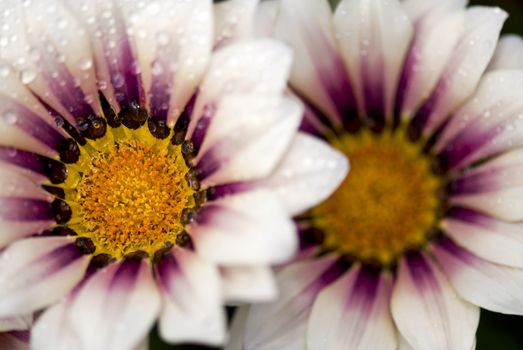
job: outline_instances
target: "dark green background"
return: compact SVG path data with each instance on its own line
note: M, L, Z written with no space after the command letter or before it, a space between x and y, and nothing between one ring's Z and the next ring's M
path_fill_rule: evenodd
M477 349L480 350L519 350L523 349L523 317L498 314L486 311L482 311L477 337ZM504 33L518 33L523 36L523 0L478 0L476 1L471 1L471 4L482 4L492 6L498 6L509 12L510 16L504 27ZM161 342L155 330L151 334L150 346L151 350L198 350L211 349L202 347L186 345L178 346L171 346ZM336 2L336 0L331 0L331 2Z

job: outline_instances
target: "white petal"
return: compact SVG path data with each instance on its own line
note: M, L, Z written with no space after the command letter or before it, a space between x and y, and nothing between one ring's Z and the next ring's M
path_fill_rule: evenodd
M24 47L25 52L19 56L11 59L21 73L21 80L61 115L71 119L75 116L80 116L84 117L90 114L97 114L101 111L98 101L98 94L93 65L86 65L86 61L92 63L92 55L87 33L61 1L27 3L23 8L23 15L11 14L23 19L24 27L22 31L17 34L18 45ZM26 56L25 60L15 59Z
M488 68L489 70L508 69L523 69L523 40L520 36L514 35L504 35L500 40L497 47L496 51Z
M404 94L401 109L403 118L413 117L417 109L429 97L439 80L465 28L465 12L462 6L456 5L457 1L411 1L404 2L404 6L412 22L416 24L413 41L404 65L404 70L402 78L405 85L405 92L399 91L400 94Z
M349 170L349 163L346 157L321 140L304 133L297 133L285 156L268 179L262 182L276 193L284 205L289 214L294 216L308 209L326 199L341 183L345 178Z
M509 223L472 211L461 211L461 214L454 215L444 220L441 225L443 230L460 245L476 255L491 262L523 268L523 237L521 234L523 227L523 223Z
M212 119L213 113L219 105L224 95L237 93L248 94L281 94L286 85L292 55L290 50L283 44L271 39L259 39L233 43L217 50L214 54L200 88L192 116L188 131L190 138L194 137L193 133L202 118Z
M80 349L81 347L80 340L74 332L69 322L68 315L70 308L70 299L67 299L49 308L39 317L31 331L31 344L32 348L40 350L61 350Z
M511 267L488 262L464 250L448 239L442 244L433 246L433 251L439 263L445 271L457 293L466 300L474 304L486 309L497 312L523 315L523 300L521 296L523 292L523 270L518 268Z
M214 4L215 28L215 46L222 46L232 42L250 38L253 34L255 13L259 11L257 7L259 0L230 0Z
M464 34L455 48L446 68L432 96L428 102L430 110L429 118L425 132L434 131L447 117L454 110L473 94L494 52L502 25L508 15L498 8L472 7L466 13Z
M26 315L18 316L14 316L0 319L0 332L4 332L14 330L27 330L30 328L33 321L33 314L28 314Z
M203 208L203 218L190 229L198 253L210 260L225 265L245 265L281 263L293 256L297 248L297 236L294 224L285 212L275 195L264 189L240 193L220 199Z
M279 9L279 0L265 0L260 2L256 8L256 16L254 26L254 32L256 36L264 37L265 36L274 36L274 29L276 22Z
M272 300L276 298L278 294L276 283L271 269L267 267L249 266L232 266L220 268L220 273L223 285L225 299L229 302L236 303L244 301L255 302L264 302Z
M1 144L10 146L34 152L51 157L56 157L61 143L65 138L63 132L58 129L54 120L29 89L20 81L19 77L15 71L6 67L0 69L5 69L6 76L2 76L2 83L0 86L0 138Z
M501 152L508 149L512 149L522 144L521 138L523 118L523 102L520 97L523 92L523 72L515 70L500 70L486 73L481 82L473 98L454 115L438 141L435 150L442 153L448 160L452 168L461 167L481 159Z
M280 297L274 303L253 305L250 308L245 331L245 349L270 350L277 349L302 350L306 349L306 333L307 321L314 301L319 292L338 275L330 275L329 272L334 263L334 259L331 255L326 257L291 264L281 270L277 275L278 284L280 288Z
M390 276L381 276L375 272L366 272L359 267L354 267L351 271L340 278L321 292L314 303L308 324L307 340L308 344L307 349L315 350L326 349L352 349L356 350L379 349L396 349L396 333L389 310L391 285Z
M451 204L474 209L490 215L502 220L511 221L516 221L523 220L523 187L518 187L510 188L511 187L487 192L482 192L466 195L454 196L449 199Z
M400 4L397 0L386 1L378 0L343 0L337 7L334 17L334 24L342 54L351 76L358 102L366 115L377 113L388 118L392 117L397 88L404 59L413 34L413 26Z
M151 268L147 261L129 260L113 264L99 271L89 279L79 292L74 301L70 311L69 317L73 330L78 336L84 350L127 350L134 349L147 335L158 315L161 304L161 299L153 278Z
M161 0L150 3L141 10L137 10L130 17L130 26L136 46L136 56L139 63L141 76L151 114L157 118L166 117L168 125L172 126L201 81L210 58L212 43L212 4L207 0L184 1Z
M348 76L342 59L337 47L332 29L332 15L330 7L327 1L309 0L281 0L277 21L275 27L275 36L290 44L294 51L296 59L293 63L291 72L290 83L294 89L309 100L329 116L335 120L341 121L342 116L355 108Z
M80 281L88 264L88 256L82 255L72 243L71 239L60 237L50 238L31 238L15 242L5 249L0 256L0 317L15 315L31 312L58 301Z
M8 332L6 333L0 333L0 348L8 350L30 350L29 343L29 332Z
M159 330L162 338L169 342L195 342L213 345L221 345L225 339L225 320L224 313L221 307L222 295L218 272L216 268L191 251L175 248L159 262L156 268L158 282L164 297L164 303L159 325Z
M207 166L198 162L203 158L209 164L217 164L219 169L204 178L204 184L212 185L238 182L262 178L266 176L272 171L284 154L299 126L303 110L300 104L293 99L276 96L242 95L230 95L223 99L209 127L199 154L200 158L195 160L199 168Z
M414 349L440 350L453 349L470 349L473 343L476 330L479 320L479 308L467 303L456 295L446 278L433 263L423 256L418 256L407 261L403 259L400 264L398 277L393 290L391 308L393 318L401 334Z

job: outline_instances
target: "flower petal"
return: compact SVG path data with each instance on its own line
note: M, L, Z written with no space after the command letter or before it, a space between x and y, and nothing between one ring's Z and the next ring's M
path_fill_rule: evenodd
M97 97L98 96L93 65L87 65L86 62L93 62L87 33L63 3L58 1L29 3L23 6L23 14L19 15L24 25L23 31L17 34L19 41L26 43L24 54L19 56L30 58L25 60L14 60L14 64L20 72L21 81L30 87L33 92L61 115L71 119L75 117L86 117L93 114L99 114L101 110Z
M473 99L461 108L451 119L437 143L435 150L448 168L453 169L467 166L479 160L516 147L522 144L520 126L523 121L523 103L520 97L523 92L523 71L510 71L500 70L486 73L481 82Z
M504 35L500 40L497 47L496 51L488 68L489 70L510 69L523 69L523 40L520 36L514 35Z
M31 344L32 348L42 350L61 350L80 349L81 345L78 337L73 331L68 318L68 313L70 310L70 299L66 299L46 310L37 320L31 331Z
M375 118L392 118L397 87L404 59L413 34L413 26L398 0L387 1L377 0L342 0L337 8L334 17L334 24L340 48L347 67L351 76L357 98L363 115Z
M150 266L147 261L130 259L111 265L99 271L89 279L78 293L71 307L69 318L73 330L78 336L84 350L129 350L139 345L151 328L160 310L161 299L153 278Z
M326 256L319 259L309 260L291 264L283 268L277 275L277 280L280 287L280 296L278 300L272 303L255 305L250 306L245 332L245 348L262 350L283 349L302 350L306 348L306 333L307 321L314 301L319 292L342 273L337 267L333 256Z
M298 243L295 226L285 212L274 194L265 190L254 190L230 196L214 201L203 207L197 222L190 227L191 232L197 252L211 261L226 265L237 265L272 264L286 261L296 252Z
M140 69L140 73L146 94L146 98L151 118L166 121L168 125L172 126L194 93L203 76L211 55L212 39L212 6L210 2L205 0L186 1L174 0L162 0L149 3L143 9L135 11L129 18L136 50L136 56Z
M14 330L27 330L31 327L33 320L33 314L28 314L26 315L18 316L14 316L0 319L0 332L4 332Z
M211 345L221 345L225 339L225 316L221 307L222 295L218 272L216 268L191 251L175 248L161 259L156 268L156 273L161 291L164 297L164 304L160 319L159 330L162 338L169 342L200 342Z
M307 349L359 349L363 350L370 349L396 349L396 334L389 309L391 285L391 280L389 276L382 276L376 271L368 271L359 267L355 267L321 292L314 303L308 324L307 340L308 344Z
M207 127L212 119L224 95L237 93L248 94L281 94L286 85L291 62L291 51L281 43L270 39L259 39L233 43L217 50L213 55L206 74L200 88L194 108L188 130L188 138L192 140L198 148L202 143Z
M243 39L252 37L254 26L255 13L259 11L258 6L257 7L259 0L230 0L214 4L215 32L215 47L222 46L234 41L238 41Z
M479 320L479 309L457 297L451 286L445 277L432 262L422 255L415 255L401 261L399 269L399 275L394 287L391 305L392 315L401 334L412 347L420 350L427 349L470 349L473 343L476 330Z
M344 155L332 148L325 142L304 133L298 133L287 151L285 156L267 180L261 182L275 192L282 202L290 215L296 215L326 199L343 181L349 170L349 164Z
M405 62L398 92L401 105L401 118L414 118L415 113L422 103L430 96L448 63L453 52L465 28L465 1L420 1L403 1L403 7L415 25L414 37Z
M452 238L457 243L479 257L491 262L523 268L523 238L521 234L523 227L523 223L511 223L502 221L474 211L460 208L455 208L450 211L447 219L444 220L441 225L446 234Z
M464 34L456 46L446 68L436 86L432 95L421 108L420 112L426 120L424 131L427 134L437 129L457 107L473 94L494 52L502 25L508 15L498 8L472 7L466 11Z
M0 317L15 315L32 312L55 302L61 298L77 284L82 278L88 263L88 256L82 254L72 243L72 239L60 237L53 237L49 238L31 238L15 242L5 249L0 255Z
M516 314L523 315L523 301L521 297L523 290L523 270L519 268L515 268L488 262L466 251L458 246L449 239L446 239L438 244L434 245L432 250L451 282L454 288L459 295L470 302L481 307L492 311L510 314Z
M301 105L292 99L275 96L237 95L224 98L209 128L204 142L201 148L200 156L195 161L205 184L212 185L246 181L265 177L272 171L284 154L297 130L301 119L302 111Z
M254 26L255 26L254 31L255 35L261 37L270 36L274 36L274 28L276 23L277 17L279 10L279 0L265 0L260 2L256 8L256 16Z
M290 80L290 84L294 89L339 124L343 116L356 110L355 102L346 69L341 56L337 51L337 46L332 29L332 17L331 10L327 1L309 0L281 0L279 12L275 28L275 35L292 46L296 59L293 63Z
M230 266L220 268L220 273L223 284L224 294L225 299L230 303L241 303L242 301L257 302L264 302L274 300L278 294L276 283L274 279L273 272L270 268L266 267L252 266Z

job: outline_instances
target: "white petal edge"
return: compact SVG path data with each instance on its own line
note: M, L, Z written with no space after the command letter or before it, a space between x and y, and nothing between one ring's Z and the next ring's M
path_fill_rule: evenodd
M203 221L192 225L190 229L197 252L208 260L225 266L240 265L272 264L285 262L297 252L297 237L295 225L283 208L277 197L269 191L259 189L233 195L211 202L212 208L203 208L205 217ZM204 210L211 210L207 215Z
M150 264L146 260L140 261L125 261L113 264L99 271L84 284L75 299L71 308L69 317L73 331L77 334L84 350L130 350L139 345L149 332L160 311L161 299L152 275Z
M372 349L395 350L397 345L396 332L389 310L392 277L381 274L377 276L370 276L368 272L363 272L360 266L355 266L347 273L321 291L314 303L308 323L307 338L307 349L313 350L332 349L346 349L363 350Z
M225 300L230 304L240 304L245 301L260 303L270 301L276 299L278 292L272 269L268 267L258 266L230 266L220 268L220 273L222 281Z
M346 177L349 170L349 160L341 153L323 141L307 134L301 132L296 135L284 157L271 175L261 183L277 194L289 214L293 216L299 214L326 199L333 193Z
M211 345L222 345L226 338L225 323L225 316L221 306L223 297L222 296L221 283L217 268L193 252L184 249L174 248L169 255L165 256L159 263L156 268L158 282L164 301L159 323L159 331L162 338L171 343L190 342L196 342Z
M519 268L515 268L503 265L488 262L470 253L459 247L454 243L448 241L445 245L434 245L432 250L451 282L457 293L463 298L476 305L489 310L502 313L523 315L523 301L521 297L523 290L523 270Z
M400 263L398 277L394 286L391 303L392 316L399 331L404 338L414 349L424 350L468 349L472 346L479 319L479 308L469 303L457 296L446 278L430 260L423 256L419 256L417 261L408 264L404 258Z
M514 35L506 35L501 38L499 42L496 50L488 68L489 70L508 69L523 69L523 40L520 36Z

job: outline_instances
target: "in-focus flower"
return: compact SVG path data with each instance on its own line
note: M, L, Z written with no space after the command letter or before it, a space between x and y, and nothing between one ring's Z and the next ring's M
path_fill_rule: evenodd
M0 1L2 24L0 36L0 225L2 229L0 243L0 318L13 318L40 310L30 338L33 349L132 349L140 344L158 317L161 336L169 342L187 341L220 344L225 337L223 301L258 301L272 298L277 294L269 265L284 262L296 252L298 242L288 206L306 208L324 199L347 171L346 159L323 142L297 133L303 108L297 100L283 96L291 60L290 49L272 39L240 41L236 43L215 42L213 6L211 0L115 1ZM308 183L325 182L324 187L308 187ZM220 16L215 23L229 23Z
M521 68L523 57L511 60L509 56L522 52L521 39L505 38L489 67L506 14L501 9L486 7L465 8L466 1L442 0L342 0L332 16L327 0L282 0L264 4L265 21L276 17L276 24L261 26L292 45L296 59L291 72L290 87L308 106L302 129L323 138L348 156L352 169L335 194L318 206L295 218L300 228L302 252L294 262L278 269L281 296L277 302L243 309L236 318L238 337L230 348L254 349L472 349L474 345L480 307L503 313L523 314L523 237L521 233L523 214L522 178L523 154L523 72L504 68Z

